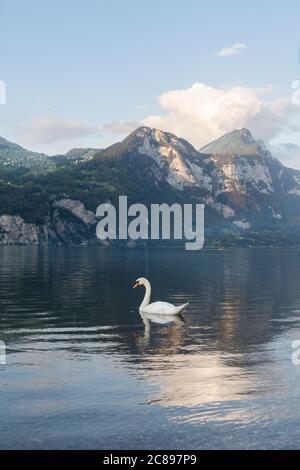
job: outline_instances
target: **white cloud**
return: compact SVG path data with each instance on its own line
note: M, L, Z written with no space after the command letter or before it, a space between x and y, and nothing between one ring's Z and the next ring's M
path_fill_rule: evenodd
M202 83L196 83L189 88L166 92L160 96L159 101L163 111L162 115L150 116L144 120L144 124L152 127L156 127L173 133L188 140L198 148L209 142L234 129L245 127L250 129L255 137L268 141L276 137L283 131L288 128L290 119L294 114L299 113L300 107L293 104L290 99L284 97L273 100L268 100L268 93L273 90L270 86L263 88L250 88L238 86L229 89L215 88Z
M0 80L0 104L6 104L6 86L4 81Z
M242 43L236 43L231 46L226 48L223 48L215 54L218 56L221 57L230 57L236 55L238 55L242 50L247 48L246 44Z
M296 143L288 142L282 143L274 143L269 146L270 150L274 156L278 158L287 166L294 168L300 169L300 145Z
M60 142L67 142L71 140L84 138L88 136L95 136L99 137L105 135L127 135L140 125L135 121L126 121L128 122L115 121L104 124L96 125L89 125L73 120L68 120L52 116L41 116L32 120L24 130L23 135L23 140L30 145L51 145Z
M41 116L31 121L30 125L24 130L24 139L28 144L39 145L52 144L56 142L62 142L68 140L79 138L94 134L98 131L97 126L89 126L76 121L63 119L50 116Z
M113 134L128 134L130 133L138 127L139 127L140 123L136 121L128 121L124 122L118 121L112 121L114 122L107 123L101 126L101 131Z
M172 132L178 136L188 139L197 149L211 141L234 129L244 127L249 128L255 137L264 140L274 154L286 164L300 167L300 156L298 147L283 143L292 142L299 144L299 123L300 106L293 104L291 99L286 97L271 98L274 94L273 88L269 86L262 88L233 87L228 89L212 87L203 83L196 83L189 88L180 90L173 90L162 94L159 99L162 110L159 115L146 117L142 124ZM142 123L135 121L114 121L102 124L95 124L91 125L74 120L68 120L51 116L40 116L31 121L25 129L14 140L25 146L51 154L64 152L75 146L92 146L96 148L105 147L126 136Z

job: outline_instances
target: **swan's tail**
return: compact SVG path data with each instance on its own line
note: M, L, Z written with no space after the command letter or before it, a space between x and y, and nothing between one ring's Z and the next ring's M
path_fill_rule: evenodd
M189 304L189 302L186 303L181 305L180 305L177 307L176 308L175 314L179 314L183 312L183 311Z

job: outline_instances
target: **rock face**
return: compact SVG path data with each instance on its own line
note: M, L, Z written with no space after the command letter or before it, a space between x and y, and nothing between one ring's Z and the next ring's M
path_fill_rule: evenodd
M53 243L72 244L79 244L96 243L96 233L95 229L96 219L94 214L86 209L81 201L79 201L68 199L63 199L54 202L52 205L49 218L43 229L47 236L48 241Z
M146 127L140 127L126 138L123 142L114 145L96 155L94 159L112 158L116 157L127 158L130 156L135 158L137 163L140 159L140 156L146 157L154 163L151 170L155 178L160 181L164 181L174 189L178 191L182 191L192 188L212 192L212 162L199 153L192 145L185 140L178 138L173 134Z
M175 189L181 191L189 187L198 187L212 192L212 180L210 172L211 168L209 160L205 160L201 154L195 150L193 146L183 139L179 139L175 135L158 130L143 127L137 130L132 136L136 143L138 152L151 158L156 162L161 172L161 178L165 178L168 183Z
M95 214L91 211L87 210L82 202L70 199L60 199L62 200L55 201L53 205L54 208L61 208L71 212L71 213L86 224L91 225L95 224L97 220L96 219Z
M51 208L49 216L45 218L44 224L40 225L27 223L19 216L4 215L0 216L0 245L35 245L48 243L63 244L84 244L97 242L95 231L95 225L97 221L94 215L91 211L86 210L82 202L69 199L63 199L54 202Z
M39 244L41 237L41 231L39 227L33 224L25 223L23 219L18 216L2 215L0 218L0 244L5 245L35 245Z
M251 191L257 191L263 194L270 194L274 192L278 181L282 176L283 165L271 155L262 142L256 141L247 129L241 129L228 134L202 148L200 152L206 152L215 163L218 171L219 185L218 194L229 192L237 192L241 194L247 194Z
M223 202L234 211L233 218L237 215L243 221L235 220L235 224L241 227L248 228L260 219L261 221L287 219L298 212L300 207L300 200L290 195L300 196L300 172L284 167L266 148L263 142L255 140L249 130L243 129L231 132L202 148L199 152L205 152L214 162L217 168L219 187L215 193L215 199Z

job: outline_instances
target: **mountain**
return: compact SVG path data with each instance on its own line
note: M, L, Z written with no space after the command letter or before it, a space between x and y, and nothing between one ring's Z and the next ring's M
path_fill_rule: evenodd
M183 139L178 138L173 134L146 127L140 127L120 143L115 144L108 148L96 154L93 160L98 162L109 159L114 160L123 168L126 161L128 169L131 164L135 166L141 163L148 169L144 172L144 184L147 183L147 179L152 178L153 184L158 185L162 183L166 184L177 191L185 191L190 190L201 192L202 194L210 192L211 188L210 174L212 170L212 166L211 162L198 152L190 143Z
M73 148L65 154L66 158L79 161L87 161L93 158L101 149L87 148Z
M0 138L0 150L8 149L15 150L22 150L22 147L7 140L1 137Z
M230 208L229 214L232 218L235 216L240 218L240 222L243 226L260 225L272 225L273 220L281 220L285 223L300 223L299 211L300 181L300 172L286 167L279 162L267 149L262 141L255 140L248 129L240 129L229 133L201 148L200 152L205 154L214 161L217 168L219 183L219 187L215 194L215 199L221 202ZM237 219L234 223L239 223Z
M91 160L100 149L86 148L75 148L70 150L65 154L51 156L41 153L30 151L17 144L11 142L1 137L0 138L0 177L6 175L13 179L20 174L29 176L32 175L44 175L70 166L79 164Z
M248 129L242 128L244 129L235 130L224 135L201 148L200 152L207 154L230 155L254 155L263 152L268 152L264 144L261 140L255 140L251 133Z
M205 203L205 218L206 240L208 245L287 245L300 244L300 172L285 167L268 151L262 141L255 140L248 129L235 130L208 144L198 151L187 141L167 132L141 126L122 141L102 150L92 149L73 149L65 155L51 157L26 150L1 138L0 146L0 243L96 243L95 228L96 220L94 214L98 205L108 200L116 204L120 195L128 195L129 203L139 202L148 205L152 203ZM11 157L1 155L9 150ZM1 149L1 142L5 148Z
M17 169L22 172L45 173L55 170L57 166L54 160L50 157L44 154L30 151L25 149L21 146L8 141L0 136L0 172L12 174Z
M61 155L56 155L52 157L57 162L62 163L60 164L65 164L69 162L76 163L74 164L85 162L90 160L102 149L86 148L73 148L66 153Z

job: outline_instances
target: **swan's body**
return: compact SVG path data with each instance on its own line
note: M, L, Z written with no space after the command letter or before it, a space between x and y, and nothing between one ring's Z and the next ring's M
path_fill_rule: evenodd
M183 310L188 304L188 303L177 306L167 302L163 302L157 301L159 302L153 302L146 306L140 307L140 311L147 314L151 314L170 315L175 315L180 314Z
M148 314L142 313L140 314L145 325L148 322L165 325L165 324L169 324L173 323L181 326L185 324L185 321L181 315L172 315L156 314L158 313L152 314Z
M145 295L142 303L141 304L139 309L140 313L150 314L169 315L179 315L184 309L188 304L187 303L177 306L167 302L163 302L157 301L159 302L150 303L151 295L151 286L149 281L145 278L140 278L136 280L136 281L133 287L138 287L143 285L145 288Z

